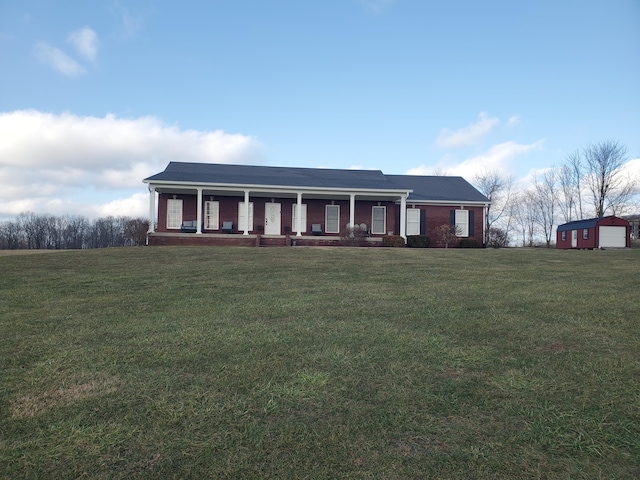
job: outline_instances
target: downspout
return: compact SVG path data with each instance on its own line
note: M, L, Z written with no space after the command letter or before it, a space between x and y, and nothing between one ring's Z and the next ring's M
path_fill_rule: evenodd
M202 205L203 197L202 199L203 190L200 186L198 189L197 187L197 223L196 234L201 234L202 232Z
M486 247L488 239L487 238L488 232L486 228L487 220L487 214L488 204L484 203L486 204L483 207L483 242L485 247Z
M400 214L400 236L404 239L405 243L407 241L406 228L406 214L407 206L406 202L408 194L401 195Z
M155 233L155 218L156 214L155 212L156 208L155 197L155 187L150 185L149 186L150 197L149 204L149 224L148 233Z

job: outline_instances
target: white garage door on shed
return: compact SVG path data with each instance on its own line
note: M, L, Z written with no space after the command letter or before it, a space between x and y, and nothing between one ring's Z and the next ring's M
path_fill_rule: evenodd
M626 247L626 227L622 226L599 226L599 247L622 248Z

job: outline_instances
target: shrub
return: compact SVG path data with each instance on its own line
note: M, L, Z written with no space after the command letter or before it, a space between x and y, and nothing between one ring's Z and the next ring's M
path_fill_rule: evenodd
M405 243L404 239L400 236L396 235L389 235L382 237L382 240L383 246L388 247L404 247Z
M460 232L459 228L454 225L444 224L437 227L435 231L436 237L437 242L439 247L447 248L451 245L454 245Z
M503 229L491 227L487 232L487 247L494 248L503 248L509 246L509 240L507 232Z
M407 238L407 246L413 248L428 248L430 245L430 238L425 235L408 235Z
M341 241L342 245L346 246L350 246L359 247L364 245L366 241L366 237L368 236L367 232L359 227L359 225L355 225L354 227L346 227L341 233Z
M474 238L466 238L460 240L459 245L460 248L480 248L481 246L478 241Z

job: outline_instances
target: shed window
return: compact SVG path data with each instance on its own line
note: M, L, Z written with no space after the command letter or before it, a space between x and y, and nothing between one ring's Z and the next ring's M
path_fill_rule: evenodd
M372 228L371 233L376 234L386 234L386 206L372 206Z
M182 226L182 219L183 203L182 199L167 199L167 229L180 229Z
M589 238L589 229L585 228L584 230L583 228L583 234L582 236L584 240L585 238L585 240Z
M566 241L566 236L567 238L566 231L562 231L561 234L561 239L562 241Z
M325 233L339 233L339 225L340 209L339 205L326 205L325 214Z

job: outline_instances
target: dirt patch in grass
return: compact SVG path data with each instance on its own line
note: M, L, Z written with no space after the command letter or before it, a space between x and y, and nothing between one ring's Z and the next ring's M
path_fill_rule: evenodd
M11 409L13 418L30 418L39 416L53 409L59 408L71 405L77 402L92 398L100 397L116 391L121 382L115 377L102 377L82 382L77 382L67 387L61 388L53 388L37 394L25 395L12 402Z

